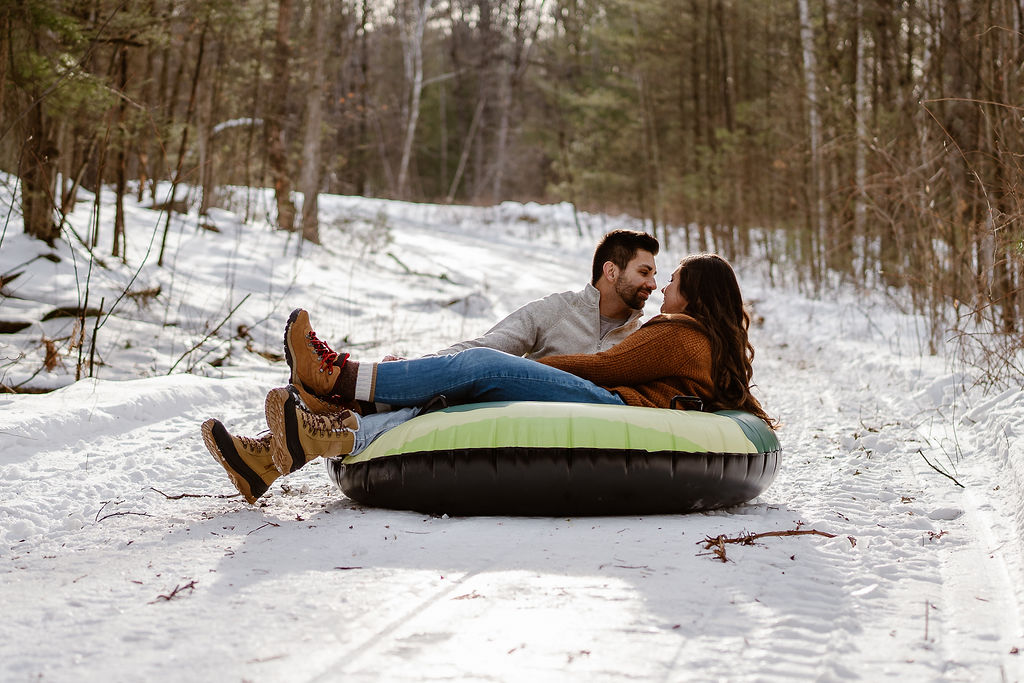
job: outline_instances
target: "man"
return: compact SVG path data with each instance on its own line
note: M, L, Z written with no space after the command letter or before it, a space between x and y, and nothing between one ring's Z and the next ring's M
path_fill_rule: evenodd
M609 349L638 328L643 307L648 297L656 288L655 276L656 272L655 259L659 249L659 242L649 234L627 230L616 230L605 235L595 250L592 267L592 280L582 290L556 293L526 304L498 323L482 336L475 339L461 342L439 351L434 355L448 355L471 347L486 347L537 360L546 356L585 353L589 354Z

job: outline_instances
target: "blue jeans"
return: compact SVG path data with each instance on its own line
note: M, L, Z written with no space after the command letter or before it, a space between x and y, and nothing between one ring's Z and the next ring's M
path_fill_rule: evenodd
M492 349L480 347L463 350L456 354L382 363L378 364L374 400L394 406L423 406L436 396L444 395L450 404L503 401L532 401L625 404L618 395L570 373L530 360Z
M374 400L398 407L395 411L374 414L360 418L353 453L359 453L382 433L418 415L421 407L437 396L444 395L449 404L504 401L537 401L591 403L626 405L620 396L589 381L537 362L488 348L470 348L452 355L427 357L404 361L395 361L378 364Z

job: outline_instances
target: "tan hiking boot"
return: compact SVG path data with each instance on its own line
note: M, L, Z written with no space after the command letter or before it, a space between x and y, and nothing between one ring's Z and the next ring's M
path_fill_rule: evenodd
M302 391L303 400L312 412L321 414L328 412L327 405L339 406L342 402L336 395L335 386L340 376L340 368L348 358L348 354L339 355L329 347L327 343L319 339L311 327L308 312L303 309L295 309L290 315L285 327L284 340L285 357L290 369L290 383ZM307 400L308 395L313 400Z
M358 429L358 418L349 410L323 415L314 414L302 408L298 403L295 393L287 388L275 388L268 393L265 405L266 420L274 436L271 442L271 457L279 473L284 474L296 471L308 462L318 457L334 457L350 454L354 445L354 431Z
M372 414L387 409L372 402L351 400L334 403L324 400L304 390L301 386L293 384L291 386L297 394L300 401L300 406L306 408L309 412L317 414L332 414L347 410L362 416Z
M222 423L212 418L202 424L201 431L205 445L214 457L226 471L233 484L249 504L253 504L267 491L269 487L280 475L274 464L271 453L271 433L258 438L231 435Z
M346 409L350 409L350 407L336 404L323 399L305 390L301 384L296 384L293 376L291 382L303 406L310 412L316 414L331 414L339 412Z

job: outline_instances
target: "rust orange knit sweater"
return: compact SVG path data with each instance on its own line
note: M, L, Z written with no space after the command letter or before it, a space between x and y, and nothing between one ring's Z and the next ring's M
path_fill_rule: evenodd
M669 408L671 399L678 395L695 395L707 402L713 397L712 364L710 341L699 329L699 324L692 318L683 314L666 314L655 317L610 350L594 354L577 354L545 357L538 362L572 373L620 395L627 405L647 407Z

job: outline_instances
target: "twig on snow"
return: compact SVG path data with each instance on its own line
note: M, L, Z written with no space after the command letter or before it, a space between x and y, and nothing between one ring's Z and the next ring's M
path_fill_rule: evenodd
M708 536L702 541L697 542L705 544L705 550L711 550L714 555L723 562L728 561L724 545L736 543L744 545L753 545L755 541L761 538L770 537L809 535L818 535L833 539L837 535L815 529L797 529L793 530L764 532L755 534L741 534L735 537L728 537L721 535L713 538Z
M112 517L116 516L133 515L151 517L152 515L143 512L123 511L119 511L108 514L101 517L96 520L97 522L101 522L106 519Z
M169 601L176 597L178 597L181 592L185 590L194 591L197 583L197 580L192 580L188 583L183 585L176 585L174 589L168 594L164 595L165 594L158 595L156 600L151 601L150 604L154 604L159 600Z
M921 449L918 449L918 452L927 464L935 471L951 480L960 488L965 488L965 486L959 482L956 478L934 464L926 457Z
M123 500L109 500L107 501L103 501L101 507L97 512L94 519L98 523L110 517L118 516L131 515L146 516L148 517L153 515L142 512L122 511L110 513L100 518L100 514L107 505L113 502L116 506L124 502Z
M102 511L106 506L112 502L119 504L125 501L122 500L116 501L109 500L107 501L103 501L101 506L97 512L94 518L95 521L99 522L99 516Z
M385 254L395 261L400 266L403 268L406 274L418 276L435 278L440 280L454 283L446 272L439 275L411 270L411 268L403 262L392 252L390 250Z
M172 500L179 500L185 498L235 498L241 496L241 493L231 494L198 494L184 493L171 495L152 487L149 489L162 495L167 499Z

